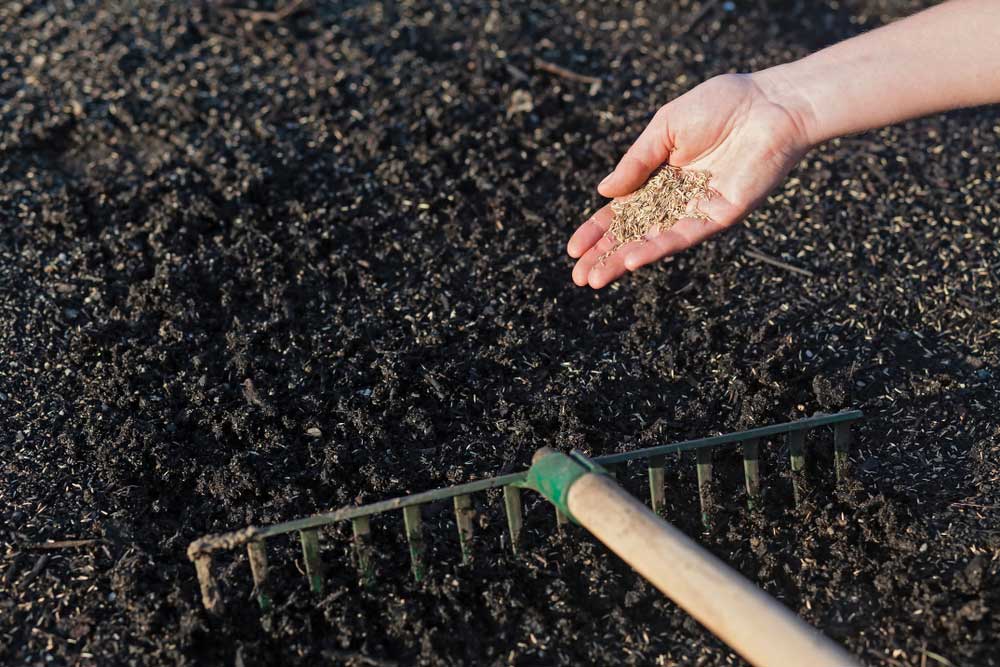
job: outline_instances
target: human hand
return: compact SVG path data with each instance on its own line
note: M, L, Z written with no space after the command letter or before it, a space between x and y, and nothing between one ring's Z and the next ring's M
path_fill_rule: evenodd
M811 110L808 103L765 72L757 74L727 74L710 79L660 109L611 174L600 183L597 190L606 197L625 197L640 187L654 170L666 162L676 167L706 170L712 174L710 185L716 193L712 198L698 202L698 208L711 219L683 218L666 231L652 230L645 241L626 244L601 262L601 257L617 243L606 234L612 218L610 204L601 208L576 230L567 246L568 254L577 260L572 276L576 285L602 288L625 273L683 250L744 219L787 174L810 147Z

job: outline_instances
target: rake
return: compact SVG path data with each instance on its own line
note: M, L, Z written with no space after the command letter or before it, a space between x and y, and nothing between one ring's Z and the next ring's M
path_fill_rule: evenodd
M799 504L803 491L801 477L806 465L805 434L825 426L833 427L834 470L838 481L844 476L852 438L851 425L864 417L857 409L831 414L821 414L790 422L589 459L575 451L568 456L544 447L537 452L529 470L265 526L251 526L232 532L201 537L190 544L187 555L195 565L204 607L211 613L221 613L224 605L212 569L213 552L246 546L258 604L264 612L271 607L266 540L298 532L310 590L321 594L323 585L318 529L345 521L352 522L354 555L362 580L373 580L371 517L390 512L402 512L413 577L422 581L426 571L421 508L428 503L452 499L463 563L470 560L473 531L473 494L502 487L510 544L516 554L520 548L523 524L522 489L537 491L554 505L558 526L572 520L584 526L667 595L754 665L808 664L823 667L855 665L854 661L841 649L657 515L665 504L665 467L667 454L695 451L702 522L710 523L708 488L712 478L714 449L741 446L747 502L751 510L760 503L759 453L762 440L784 435L789 453L795 503ZM651 510L622 489L614 481L629 461L646 461ZM778 631L789 640L782 643L766 640ZM726 608L713 604L713 598L726 599Z

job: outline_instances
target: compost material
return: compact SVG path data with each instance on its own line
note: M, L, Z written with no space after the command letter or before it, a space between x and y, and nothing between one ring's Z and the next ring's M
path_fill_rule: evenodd
M57 1L0 2L0 536L0 663L23 665L728 665L740 662L705 631L572 525L558 531L549 506L526 493L524 553L510 556L500 497L477 497L474 559L463 567L450 506L430 507L424 516L428 571L424 584L412 583L401 516L372 522L375 586L361 586L348 549L350 528L321 534L325 592L309 593L297 543L269 543L273 610L260 618L244 551L216 562L227 614L215 620L204 612L186 546L200 536L524 469L540 445L600 454L780 422L821 411L863 408L850 484L834 489L829 436L810 438L809 491L796 511L782 442L761 443L762 511L746 513L738 451L716 456L711 531L702 530L693 458L667 461L667 517L870 665L999 666L1000 358L1000 191L996 188L1000 129L995 108L958 112L829 143L811 154L743 226L597 293L573 287L564 242L589 211L604 203L594 189L661 104L714 74L773 65L906 14L920 3L889 1L640 4L295 2ZM749 258L747 248L810 272L795 273ZM534 66L537 58L588 78L577 81ZM641 495L643 470L621 476Z

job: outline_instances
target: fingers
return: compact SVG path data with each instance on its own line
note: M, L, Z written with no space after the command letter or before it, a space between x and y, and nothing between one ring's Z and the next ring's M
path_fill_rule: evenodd
M641 267L686 249L694 245L686 236L675 229L679 225L687 219L677 222L674 228L648 238L646 243L633 250L624 258L623 263L627 271L634 271ZM703 223L704 221L696 220L695 222Z
M600 289L619 277L626 272L624 261L627 254L636 248L640 244L634 243L626 245L602 260L602 257L615 247L618 242L608 236L602 236L577 262L573 270L572 276L575 284L582 287L588 285L595 289Z
M655 235L648 236L645 243L631 251L623 260L626 270L632 271L687 249L696 244L703 238L707 238L712 234L703 234L699 229L689 230L688 226L706 226L706 220L699 220L695 218L684 218L668 230Z
M685 218L680 220L670 229L660 233L653 233L644 240L627 244L619 248L611 255L604 257L618 243L612 237L604 235L583 254L574 266L572 277L577 286L589 286L594 289L601 289L628 271L634 271L641 267L692 247L726 227L711 220L696 218Z
M606 233L612 216L609 206L603 207L575 233L570 242L570 254L579 258L572 272L573 281L578 286L589 286L595 289L600 289L612 282L628 271L635 271L641 267L692 247L736 222L737 217L731 206L723 200L718 199L703 203L702 209L712 219L692 218L683 218L664 232L652 231L643 241L630 243L619 248L611 255L604 257L618 242Z
M623 265L629 271L635 271L641 267L694 246L722 230L725 226L712 220L696 218L683 218L673 225L669 230L647 237L647 242L631 250L623 259Z
M577 286L585 286L589 284L589 277L591 269L597 264L603 255L614 247L615 243L609 236L602 236L597 243L593 245L579 258L574 267L572 273L572 279Z
M612 219L612 212L609 205L605 205L595 213L577 229L567 244L567 251L571 258L579 258L604 236Z
M598 186L598 191L605 197L621 197L632 193L642 185L653 171L668 160L670 153L670 144L665 107L661 107L639 137L622 158L613 172L606 177Z
M597 289L606 285L626 272L623 251L629 247L624 246L601 262L601 258L616 246L616 240L606 235L613 216L610 205L606 205L600 209L575 232L568 243L567 250L570 256L578 259L572 273L573 282L580 287L589 285Z
M644 244L641 242L633 242L623 246L603 261L596 261L588 273L587 283L592 289L601 289L627 272L625 260L632 253L637 251Z

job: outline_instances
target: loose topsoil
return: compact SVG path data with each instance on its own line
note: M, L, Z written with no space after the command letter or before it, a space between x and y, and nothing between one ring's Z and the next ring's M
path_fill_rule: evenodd
M745 512L737 452L718 453L713 525L700 528L692 459L668 460L668 517L870 665L1000 665L1000 380L998 110L960 111L830 143L813 153L741 228L597 293L572 287L564 243L575 226L601 202L593 189L659 105L713 74L776 64L908 13L920 3L883 1L639 4L302 2L281 13L263 2L45 1L4 1L0 13L0 658L2 664L729 665L740 660L577 528L556 532L550 509L529 494L524 555L509 556L498 498L477 496L479 538L472 566L461 566L448 506L426 508L430 572L425 584L412 584L398 516L376 521L377 584L365 589L349 562L347 527L323 533L326 592L310 596L292 539L270 545L277 608L262 618L252 602L246 555L237 551L216 561L228 613L216 620L203 612L185 546L201 535L518 470L542 444L604 454L852 407L864 409L849 484L832 487L828 433L813 438L812 494L794 510L782 441L765 443L763 511ZM792 273L745 255L749 247L812 273ZM95 540L80 547L38 551L30 543L67 539ZM535 63L538 58L600 81L567 78ZM627 482L642 494L640 469Z

